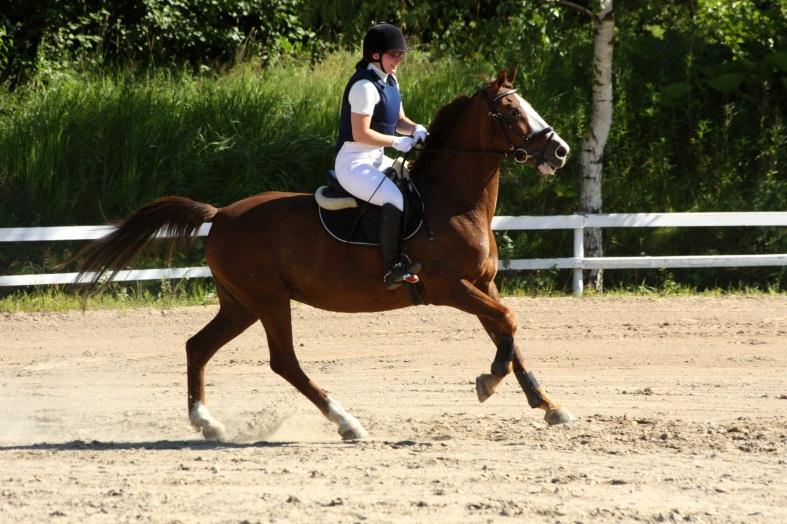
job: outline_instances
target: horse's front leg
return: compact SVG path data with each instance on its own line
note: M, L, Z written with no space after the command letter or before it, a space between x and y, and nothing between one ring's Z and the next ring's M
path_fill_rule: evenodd
M491 366L491 372L479 375L476 379L476 391L480 402L483 402L493 395L502 381L513 369L513 362L517 349L514 339L516 328L515 320L512 312L499 301L499 294L493 280L483 283L470 284L463 281L463 285L475 287L481 295L479 299L489 303L496 309L503 311L503 322L482 314L476 313L481 323L496 346L497 350ZM530 403L531 397L535 400L535 392L531 387L525 390Z
M512 311L500 302L497 289L493 281L477 286L466 280L462 280L455 295L456 301L455 307L477 316L497 348L496 354L491 366L491 373L479 375L476 380L476 389L479 401L483 402L493 394L506 375L513 371L532 408L542 408L545 412L545 419L550 425L570 422L576 418L570 413L563 409L548 396L531 371L528 371L523 354L514 341L514 334L516 330L516 324Z

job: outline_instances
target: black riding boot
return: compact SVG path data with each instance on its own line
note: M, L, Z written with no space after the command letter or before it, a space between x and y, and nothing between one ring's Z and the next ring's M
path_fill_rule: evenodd
M421 270L421 264L416 262L403 263L401 244L402 211L390 204L384 204L381 209L380 241L381 245L383 266L385 271L384 282L387 289L396 289L404 282L414 283L418 282L417 272Z

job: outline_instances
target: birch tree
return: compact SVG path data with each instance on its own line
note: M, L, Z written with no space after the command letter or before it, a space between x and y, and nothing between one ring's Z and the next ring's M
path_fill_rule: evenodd
M582 6L566 0L553 0L554 3L576 9L587 15L594 22L594 56L593 60L594 76L592 92L592 107L591 120L581 146L581 165L580 210L581 214L596 214L602 212L602 174L604 150L612 123L613 109L612 65L614 32L613 0L600 0L600 11L596 13ZM603 241L601 229L584 229L585 256L596 257L603 256ZM600 292L603 288L603 270L590 270L587 286L592 286Z

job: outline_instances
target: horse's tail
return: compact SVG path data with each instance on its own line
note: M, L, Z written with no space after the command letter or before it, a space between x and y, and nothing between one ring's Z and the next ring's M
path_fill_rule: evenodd
M73 259L83 259L75 283L87 284L86 295L94 292L98 282L105 274L110 273L109 278L104 281L104 285L108 284L124 266L137 256L157 236L156 241L161 241L168 253L169 257L190 243L201 225L215 216L218 210L214 206L181 197L168 196L157 199L142 206L118 226L112 233L85 246ZM87 273L93 273L87 278Z

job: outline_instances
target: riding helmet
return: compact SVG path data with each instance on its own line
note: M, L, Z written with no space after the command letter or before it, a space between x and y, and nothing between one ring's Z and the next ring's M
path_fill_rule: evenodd
M383 53L391 50L408 51L403 33L398 27L387 23L381 23L369 29L363 39L363 56L367 59L371 58L372 53Z

